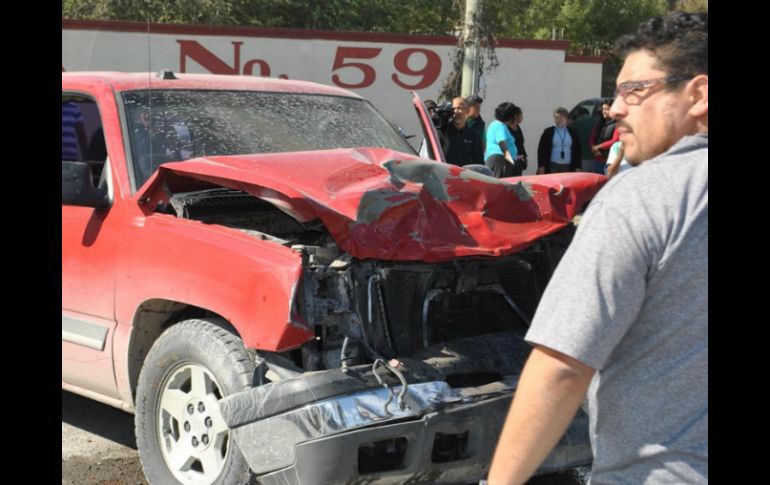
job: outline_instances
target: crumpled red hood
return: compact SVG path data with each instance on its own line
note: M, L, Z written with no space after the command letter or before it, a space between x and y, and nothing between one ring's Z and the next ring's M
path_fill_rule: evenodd
M247 192L270 202L302 223L320 218L342 251L361 259L443 261L465 256L497 256L515 253L524 249L535 241L564 227L581 207L607 182L603 175L576 173L497 179L455 166L423 159L378 147L319 151L202 158L162 165L137 196L158 200L165 180L172 173Z

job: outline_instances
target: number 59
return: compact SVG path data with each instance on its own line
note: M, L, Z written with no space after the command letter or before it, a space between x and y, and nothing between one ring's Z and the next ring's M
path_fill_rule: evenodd
M396 73L392 74L391 78L396 85L408 90L423 89L433 84L437 79L440 73L442 64L439 56L431 50L419 48L407 48L396 53L394 57L394 67L397 72L410 76L422 77L416 84L409 84L403 81ZM359 83L348 83L343 81L337 73L332 76L332 82L341 87L349 89L365 88L372 85L376 79L376 70L371 66L362 62L349 62L348 59L372 59L378 56L382 49L378 48L350 47L338 47L332 68L332 72L345 68L359 69L363 76ZM413 69L409 67L409 58L415 54L422 54L425 58L425 65L420 69Z

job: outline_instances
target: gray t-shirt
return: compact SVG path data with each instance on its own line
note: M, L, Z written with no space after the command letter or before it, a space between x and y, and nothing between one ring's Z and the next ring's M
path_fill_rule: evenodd
M598 370L588 390L588 409L594 461L590 484L619 484L708 483L708 431L708 135L685 136L666 153L612 179L591 203L579 225L575 238L557 268L543 296L526 339L574 358Z

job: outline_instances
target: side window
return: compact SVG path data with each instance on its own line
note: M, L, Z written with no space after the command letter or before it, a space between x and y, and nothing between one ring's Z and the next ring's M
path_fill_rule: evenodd
M91 168L95 187L98 186L107 157L107 153L101 118L96 102L92 99L82 95L70 94L62 94L62 161L80 161L88 163Z

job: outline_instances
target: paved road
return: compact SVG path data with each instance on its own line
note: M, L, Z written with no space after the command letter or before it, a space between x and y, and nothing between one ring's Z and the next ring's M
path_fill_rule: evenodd
M146 481L140 467L133 429L133 416L117 409L67 392L62 390L62 485L147 485Z

